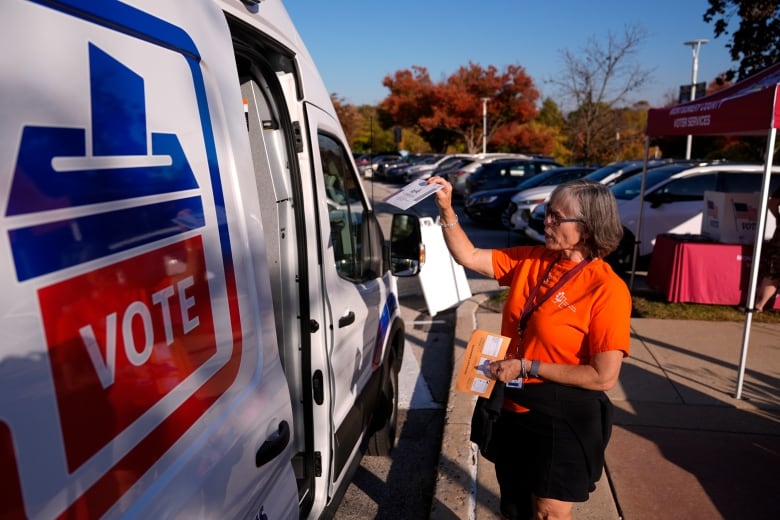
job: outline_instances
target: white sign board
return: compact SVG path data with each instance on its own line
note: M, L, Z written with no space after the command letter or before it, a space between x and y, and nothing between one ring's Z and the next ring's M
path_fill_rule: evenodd
M422 240L425 246L426 260L420 271L419 278L430 317L434 316L440 311L454 307L472 296L464 268L455 262L446 246L441 228L431 217L424 217L420 219Z

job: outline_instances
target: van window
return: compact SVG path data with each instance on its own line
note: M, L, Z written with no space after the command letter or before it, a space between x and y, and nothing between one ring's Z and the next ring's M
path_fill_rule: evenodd
M319 133L318 137L327 204L328 208L335 265L339 275L352 281L362 281L371 273L370 248L368 244L367 221L366 217L367 209L363 200L357 179L350 165L347 153L333 137Z

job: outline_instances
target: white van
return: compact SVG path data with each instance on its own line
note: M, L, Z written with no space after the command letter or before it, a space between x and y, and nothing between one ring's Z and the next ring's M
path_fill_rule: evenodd
M335 508L364 452L387 453L395 441L398 372L405 340L394 273L417 274L421 252L419 222L399 217L392 238L410 245L406 252L385 241L372 206L367 199L327 91L279 0L100 0L4 0L0 9L1 70L0 123L0 428L0 518L232 518L283 519L320 516Z

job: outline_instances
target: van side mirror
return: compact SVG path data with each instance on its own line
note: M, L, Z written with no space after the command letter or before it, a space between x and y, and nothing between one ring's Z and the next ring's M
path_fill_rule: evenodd
M418 274L425 260L425 248L422 242L420 222L418 216L402 213L393 215L390 237L390 248L391 272L395 275L401 277L410 277Z

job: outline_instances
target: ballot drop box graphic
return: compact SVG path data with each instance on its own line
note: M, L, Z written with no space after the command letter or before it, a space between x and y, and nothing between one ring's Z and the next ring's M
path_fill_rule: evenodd
M754 243L756 234L758 219L758 210L760 206L760 193L730 193L711 191L705 191L702 225L702 235L722 243L747 244Z

